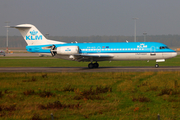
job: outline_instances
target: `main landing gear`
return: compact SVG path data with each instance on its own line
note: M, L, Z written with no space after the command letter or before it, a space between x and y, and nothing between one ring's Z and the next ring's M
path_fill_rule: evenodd
M89 63L88 66L89 69L96 68L100 67L98 66L100 65L96 62L97 63Z

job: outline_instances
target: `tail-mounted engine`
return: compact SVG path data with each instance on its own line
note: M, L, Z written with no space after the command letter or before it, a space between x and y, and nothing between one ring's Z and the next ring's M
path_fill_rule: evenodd
M64 55L68 55L79 54L79 47L77 46L67 46L57 47L57 48L53 45L51 49L51 53L53 57L54 56L57 54Z

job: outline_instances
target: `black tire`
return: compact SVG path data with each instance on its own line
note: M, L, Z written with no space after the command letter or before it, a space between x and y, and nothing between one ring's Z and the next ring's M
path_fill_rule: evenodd
M94 68L98 68L99 66L99 64L98 63L94 63Z
M158 68L160 66L157 64L156 63L155 68Z
M91 63L89 65L88 63L88 68L91 69L95 66Z

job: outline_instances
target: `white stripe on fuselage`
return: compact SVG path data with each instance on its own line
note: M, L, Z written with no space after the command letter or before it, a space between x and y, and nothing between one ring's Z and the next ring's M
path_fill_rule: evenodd
M112 60L149 60L162 59L166 59L174 57L171 52L167 52L169 53L154 53L156 54L148 53L115 53L113 54L114 58L113 56ZM175 53L174 55L176 56Z
M99 55L100 57L104 55L114 56L108 60L116 60L114 61L123 60L151 60L162 59L166 59L175 57L178 54L175 52L166 52L151 54L153 53L144 53L140 52L142 53L100 53L84 54L80 54L83 55ZM69 55L63 55L57 56L55 57L60 58L70 60ZM101 61L100 58L99 61ZM103 62L103 57L102 60Z
M167 52L169 53L155 53L155 55L152 54L151 56L151 53L107 53L91 54L87 54L90 55L100 55L98 56L105 55L110 55L114 57L110 59L115 60L149 60L162 59L166 59L171 58L177 55L175 53L173 56L171 52Z

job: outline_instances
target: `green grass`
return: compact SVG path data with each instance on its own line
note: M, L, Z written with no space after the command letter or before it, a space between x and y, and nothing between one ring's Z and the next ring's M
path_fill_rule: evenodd
M111 119L124 120L153 120L157 119L157 114L160 114L162 120L171 120L180 119L180 72L127 72L129 73L121 72L119 73L115 72L109 73L0 73L0 119L12 120L18 120L25 119L29 120L33 119L40 120L50 120L51 118L50 114L53 113L55 120L62 119L94 119L107 120Z
M49 57L0 57L0 67L87 67L87 66L89 62L83 62L71 61L65 60ZM108 67L133 66L154 66L155 64L155 60L153 60L148 62L146 61L113 61L111 62L107 61L99 62L100 67ZM178 55L177 57L170 59L168 59L164 62L158 64L161 66L180 66L180 55Z
M47 120L51 119L50 113L54 113L54 119L98 119L107 120L111 119L124 120L152 120L157 119L157 114L160 114L162 120L171 120L180 119L179 113L180 111L180 72L127 72L129 73L122 72L118 73L114 72L108 73L0 73L0 119L15 120L27 119L28 120L34 119L39 120ZM0 67L87 67L88 62L80 62L63 60L50 57L0 57ZM105 61L100 63L99 61L100 67L137 66L155 66L155 61L146 62L148 61ZM159 63L160 66L180 66L180 56L171 59L167 59L166 62Z

